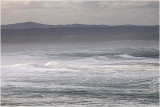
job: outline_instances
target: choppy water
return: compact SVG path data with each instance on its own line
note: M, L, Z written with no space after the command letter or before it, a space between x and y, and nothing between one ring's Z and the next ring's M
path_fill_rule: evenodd
M134 106L140 106L144 107L149 106L158 106L159 100L158 86L159 80L158 64L159 50L151 48L125 48L121 49L95 48L71 48L63 49L59 48L41 49L26 49L14 50L6 49L2 51L2 72L1 74L2 78L2 82L1 86L2 90L2 94L1 99L2 105L15 106L28 106L26 105L35 106L98 106L102 107L103 106L121 106L119 107L125 106L129 107Z

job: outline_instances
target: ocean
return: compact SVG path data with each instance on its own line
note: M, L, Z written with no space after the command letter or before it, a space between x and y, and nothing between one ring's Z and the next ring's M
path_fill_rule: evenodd
M1 104L4 106L36 106L75 107L133 107L158 107L159 105L159 49L152 47L122 47L114 48L110 46L105 45L97 47L92 45L65 46L61 46L50 44L48 46L31 44L29 45L18 44L14 46L12 45L2 45L2 49L1 82Z

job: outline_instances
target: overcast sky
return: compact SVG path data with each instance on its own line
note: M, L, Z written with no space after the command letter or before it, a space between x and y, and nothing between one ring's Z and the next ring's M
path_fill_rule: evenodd
M82 24L96 24L117 25L125 24L144 25L157 25L159 24L158 19L159 21L159 14L158 9L159 11L159 5L158 1L11 1L2 1L1 4L1 16L2 20L1 24L10 24L14 23L27 22L31 21L46 24L51 24L55 25L60 24L73 24L77 23Z

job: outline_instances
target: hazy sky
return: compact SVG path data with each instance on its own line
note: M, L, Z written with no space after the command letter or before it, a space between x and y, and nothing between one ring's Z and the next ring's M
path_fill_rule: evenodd
M1 24L7 24L23 22L27 22L31 21L46 24L72 24L76 23L85 24L96 24L117 25L125 24L144 25L155 25L159 24L158 19L159 21L159 5L158 1L2 1L1 4L1 16L2 20Z

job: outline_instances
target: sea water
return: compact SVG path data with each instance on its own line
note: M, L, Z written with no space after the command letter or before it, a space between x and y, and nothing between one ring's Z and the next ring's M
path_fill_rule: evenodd
M73 106L83 106L92 107L96 106L103 107L133 107L151 107L158 106L159 100L159 91L158 87L159 81L159 66L158 62L159 54L159 50L152 47L144 48L135 47L133 48L107 48L107 46L95 47L87 47L83 46L75 47L60 47L52 45L49 47L29 48L21 45L19 45L14 47L10 46L2 47L2 51L1 82L1 101L2 105L7 106L57 106L55 107L64 106L70 107ZM22 46L22 48L17 47Z

